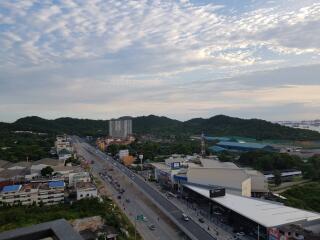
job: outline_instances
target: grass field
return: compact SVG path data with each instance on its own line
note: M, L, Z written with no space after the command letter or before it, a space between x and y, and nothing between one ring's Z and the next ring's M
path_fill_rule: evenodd
M308 183L301 186L292 187L291 189L285 191L280 195L282 195L288 199L285 202L286 205L290 206L304 209L312 211L320 212L320 182L310 182L312 183Z

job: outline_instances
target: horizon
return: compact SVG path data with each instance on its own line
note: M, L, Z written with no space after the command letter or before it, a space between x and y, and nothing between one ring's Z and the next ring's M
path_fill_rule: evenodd
M178 121L183 122L198 118L205 119L214 118L212 117L220 116L224 116L233 118L237 118L245 120L253 120L251 119L263 120L274 123L287 121L292 122L309 121L313 121L320 120L320 119L311 119L291 120L280 120L270 121L266 119L251 117L253 118L247 118L222 114L217 114L210 117L202 117L200 116L187 119L180 119L163 115L158 115L150 113L150 114L143 115L129 116L121 116L106 118L105 119L99 118L83 118L79 117L63 116L54 118L50 118L42 117L38 115L26 116L18 118L10 122L5 122L0 119L0 123L8 123L10 124L15 122L21 119L31 117L37 117L46 120L54 120L64 118L69 118L83 120L84 120L107 121L112 119L116 119L124 117L134 118L143 117L155 116L158 117L163 117Z
M247 119L255 118L270 121L294 121L320 119L320 2L315 0L282 0L276 1L254 0L235 1L219 0L181 0L135 1L99 0L82 2L77 0L61 1L50 0L45 2L39 0L21 1L2 0L0 6L0 121L12 122L24 116L36 115L50 120L65 116L92 119L107 119L126 115L137 116L155 114L182 121L198 117L207 118L220 114Z

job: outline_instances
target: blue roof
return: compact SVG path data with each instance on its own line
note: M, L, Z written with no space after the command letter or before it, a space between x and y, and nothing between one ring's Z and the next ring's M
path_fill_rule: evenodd
M220 152L228 150L222 147L216 146L211 146L213 147L209 147L209 151L210 150L214 152Z
M18 191L21 187L21 185L10 185L8 186L4 186L2 192L13 192Z
M226 137L213 137L207 136L204 138L208 141L230 141L231 139L232 138Z
M48 183L49 187L52 188L64 187L65 186L64 181L52 181Z
M250 143L244 142L246 143L240 142L229 142L223 141L225 142L220 142L216 144L217 146L224 147L232 147L243 148L258 149L262 149L268 146L268 145L256 143Z

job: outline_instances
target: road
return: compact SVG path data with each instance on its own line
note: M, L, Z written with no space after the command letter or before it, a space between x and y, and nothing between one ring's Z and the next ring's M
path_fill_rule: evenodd
M106 160L99 155L100 153L96 151L93 147L81 141L82 140L74 137L74 146L78 154L87 159L95 161L91 165L92 169L91 169L95 176L101 178L102 182L108 191L108 193L132 222L134 224L135 220L134 219L137 214L143 214L146 218L148 222L142 222L136 221L136 228L144 240L180 240L185 239L184 235L157 207L133 185L132 181L121 172L119 167L117 172L112 162ZM116 198L120 195L116 190L112 184L104 177L99 175L100 172L105 172L106 167L110 168L111 164L114 167L115 171L109 171L108 174L112 176L113 180L116 180L126 191L122 194L121 199ZM156 227L155 230L150 230L147 226L153 223ZM125 201L126 198L130 199L130 204Z
M211 235L200 226L196 222L191 219L188 221L183 220L182 216L183 212L179 209L167 199L149 185L149 184L139 177L135 176L135 174L127 168L118 162L114 160L110 157L100 151L98 151L93 147L88 144L83 142L79 142L79 146L86 151L97 158L100 159L99 164L103 162L107 162L111 163L115 167L123 174L130 178L137 188L142 192L168 217L191 239L196 240L216 240L216 238ZM93 164L93 169L96 171L100 171L103 166L99 166L98 164Z

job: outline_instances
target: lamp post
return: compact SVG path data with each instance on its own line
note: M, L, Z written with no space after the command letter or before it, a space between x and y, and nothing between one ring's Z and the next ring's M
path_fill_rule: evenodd
M143 154L140 154L139 157L141 164L141 173L143 170Z

